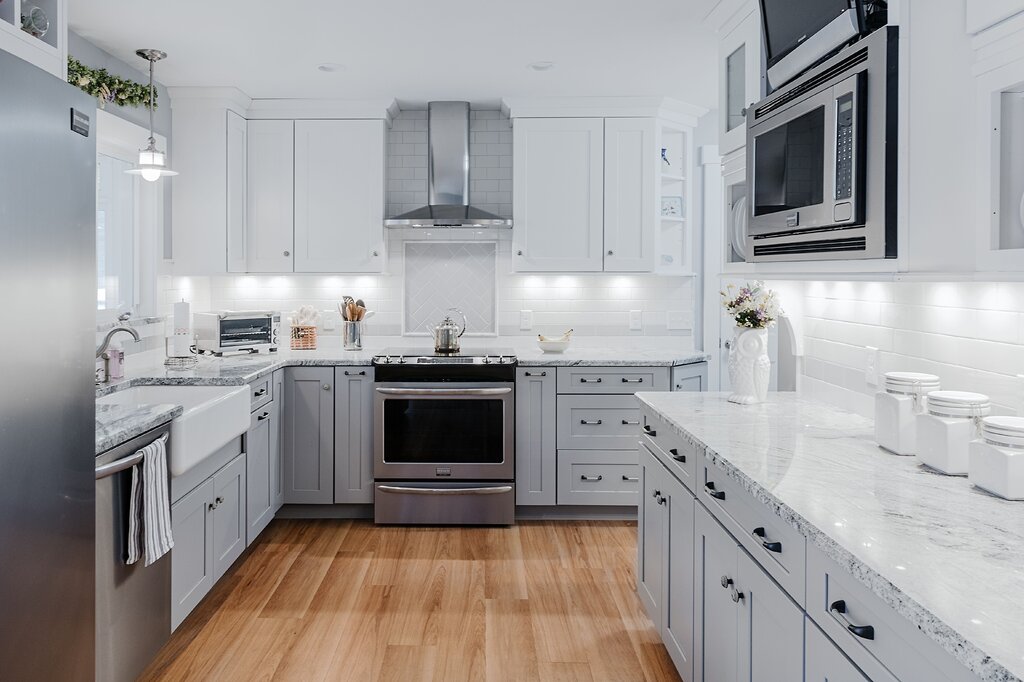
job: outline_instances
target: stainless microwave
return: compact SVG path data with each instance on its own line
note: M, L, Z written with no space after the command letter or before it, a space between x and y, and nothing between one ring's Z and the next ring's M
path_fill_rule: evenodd
M211 353L218 356L227 353L240 352L257 353L261 351L276 352L279 346L280 313L269 311L243 312L224 311L194 313L193 322L197 350L201 353Z
M897 27L885 27L845 49L747 110L747 179L748 201L747 252L750 262L896 258L897 90Z

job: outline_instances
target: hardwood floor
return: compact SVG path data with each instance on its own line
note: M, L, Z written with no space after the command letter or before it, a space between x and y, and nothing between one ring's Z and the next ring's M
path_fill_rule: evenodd
M636 525L629 522L525 522L509 528L452 528L378 527L367 521L317 520L276 520L176 633L143 675L143 680L445 680L603 680L612 681L680 679L635 593Z

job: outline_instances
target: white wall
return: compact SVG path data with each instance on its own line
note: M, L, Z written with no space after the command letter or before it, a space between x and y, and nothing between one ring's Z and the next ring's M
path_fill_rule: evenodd
M875 387L868 386L865 379L866 349L868 345L881 349L881 371L917 371L938 374L945 389L977 391L991 396L998 413L1012 413L1021 408L1024 397L1024 381L1015 377L1024 373L1024 283L944 282L808 282L784 287L791 298L801 290L804 298L795 302L802 308L804 347L802 387L806 396L871 416Z

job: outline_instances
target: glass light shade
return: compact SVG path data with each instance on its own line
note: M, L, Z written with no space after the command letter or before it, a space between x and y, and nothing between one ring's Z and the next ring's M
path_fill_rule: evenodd
M140 167L149 165L162 167L165 166L165 156L163 152L153 149L145 149L139 151L138 163Z
M165 176L170 176L177 175L178 173L165 167L165 154L151 146L146 149L140 150L138 164L136 168L124 172L135 175L141 175L143 179L150 182L154 182Z

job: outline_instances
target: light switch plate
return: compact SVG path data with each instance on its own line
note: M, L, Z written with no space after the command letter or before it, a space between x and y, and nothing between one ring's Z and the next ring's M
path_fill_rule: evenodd
M879 380L878 373L879 369L880 357L879 349L871 346L866 346L865 378L868 386L878 386Z
M689 328L687 321L687 314L683 311L668 311L667 313L666 326L667 330L684 330Z
M533 328L533 310L520 310L520 330L527 331Z
M323 327L324 331L330 331L334 330L336 326L335 315L330 311L325 311L322 315L322 319Z
M642 310L629 310L629 330L638 331L642 330Z

